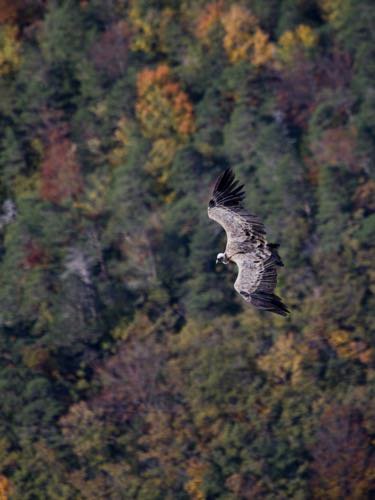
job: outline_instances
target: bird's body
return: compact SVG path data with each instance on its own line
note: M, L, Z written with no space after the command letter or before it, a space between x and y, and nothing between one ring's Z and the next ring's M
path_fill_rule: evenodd
M265 227L257 216L250 213L241 205L244 197L243 186L238 186L238 182L234 178L232 171L228 168L218 179L214 188L213 195L208 207L208 216L217 222L225 229L227 236L227 244L224 254L218 254L218 261L223 263L234 262L240 270L233 288L248 302L258 308L285 316L289 311L278 296L274 294L277 280L276 266L284 266L277 251L278 245L267 243Z

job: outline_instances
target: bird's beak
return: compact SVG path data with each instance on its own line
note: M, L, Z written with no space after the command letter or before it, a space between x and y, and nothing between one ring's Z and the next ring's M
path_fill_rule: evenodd
M215 264L217 264L219 262L217 258Z

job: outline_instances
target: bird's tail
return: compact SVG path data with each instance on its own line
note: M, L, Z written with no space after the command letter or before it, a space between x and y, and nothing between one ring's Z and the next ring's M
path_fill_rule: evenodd
M262 310L269 311L283 316L287 316L290 312L287 307L282 301L280 297L272 293L257 292L252 294L251 295L251 303L256 307Z
M284 265L280 256L278 252L279 244L275 244L269 243L267 245L268 248L271 252L272 253L272 257L271 257L274 263L279 266L284 266Z

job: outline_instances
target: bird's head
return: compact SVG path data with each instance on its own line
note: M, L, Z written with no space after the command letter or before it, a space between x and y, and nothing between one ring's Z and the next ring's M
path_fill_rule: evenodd
M225 253L218 253L216 260L216 265L217 263L228 264L229 260L228 261L227 257Z

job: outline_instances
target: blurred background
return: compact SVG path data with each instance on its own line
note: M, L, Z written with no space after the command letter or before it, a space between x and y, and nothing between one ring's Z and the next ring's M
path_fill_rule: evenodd
M21 500L106 499L174 500L179 499L368 499L374 494L374 357L373 342L374 316L372 253L375 225L375 182L373 176L375 108L375 9L372 0L163 0L0 0L0 498ZM230 165L247 190L246 206L264 219L271 242L278 242L285 267L280 270L278 292L293 311L288 319L256 311L233 291L236 267L215 266L216 253L225 250L225 232L207 217L206 208L216 177Z

